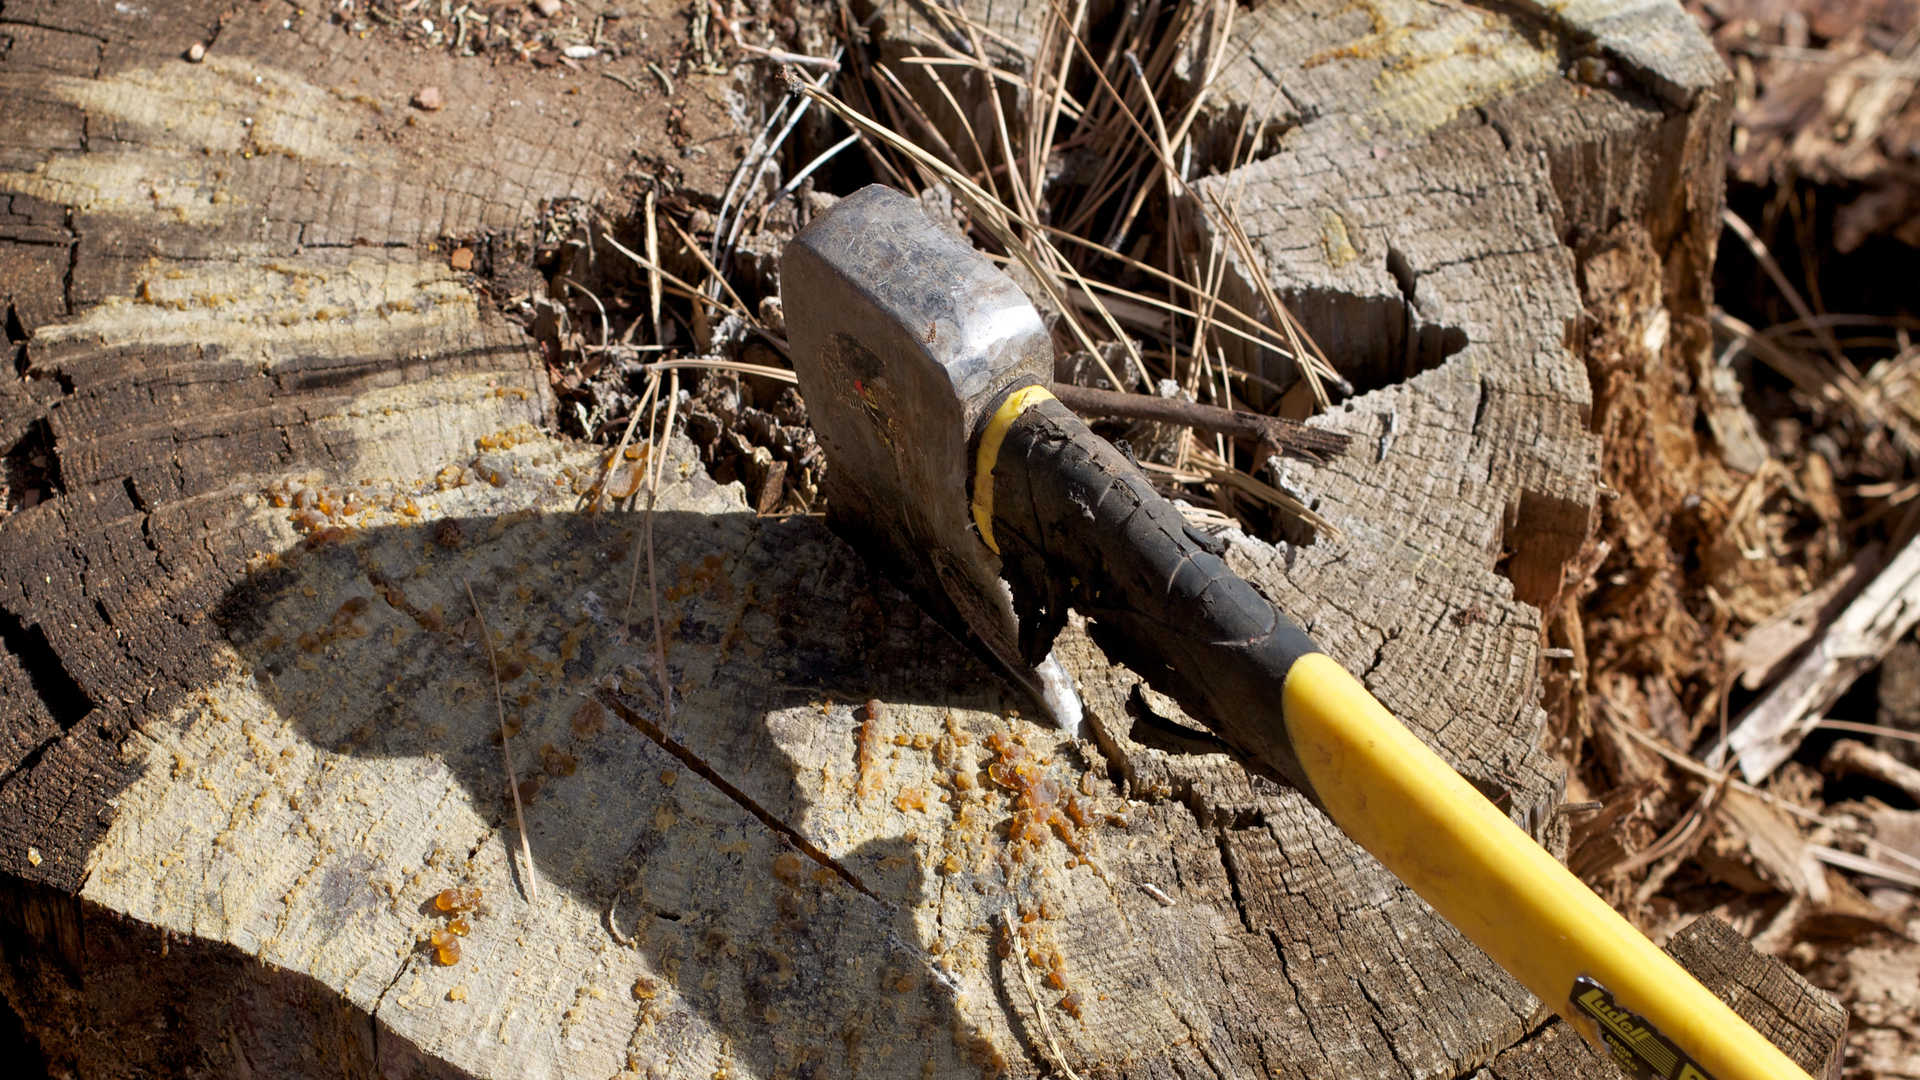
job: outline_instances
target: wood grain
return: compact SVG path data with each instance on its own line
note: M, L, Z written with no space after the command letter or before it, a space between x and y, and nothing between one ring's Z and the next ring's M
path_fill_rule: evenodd
M628 157L673 162L688 190L716 197L740 138L722 77L687 76L675 101L604 80L451 59L281 6L9 4L0 20L15 46L1 55L0 270L18 378L0 378L0 438L13 484L0 545L0 988L59 1067L84 1075L675 1076L1451 1076L1541 1042L1537 1005L1297 797L1208 752L1175 710L1071 628L1060 647L1089 704L1096 738L1076 743L1014 714L1015 699L814 518L760 519L672 443L657 511L580 512L598 454L547 435L552 405L538 353L445 258L456 239L527 260L529 226L550 199L618 202ZM1240 14L1241 58L1282 71L1289 107L1263 160L1225 178L1273 277L1364 395L1318 423L1354 435L1358 453L1290 476L1341 532L1295 548L1235 538L1232 559L1550 846L1561 842L1558 770L1539 745L1537 605L1551 604L1595 506L1580 343L1585 320L1643 321L1647 305L1587 312L1577 279L1606 258L1663 268L1651 291L1677 327L1703 304L1725 119L1718 73L1643 51L1614 19L1671 19L1666 6L1540 17L1532 8L1440 9L1420 25L1497 31L1505 67L1436 60L1411 84L1359 9L1264 4ZM495 635L541 903L529 904L497 741L492 674L464 593L469 582ZM1025 810L986 766L1025 757L1074 808L1065 826L1010 836ZM1827 1014L1730 940L1700 959L1787 1004L1817 1050ZM457 965L440 966L419 941L447 924L431 897L452 885L485 890ZM1221 88L1216 126L1243 122L1275 94L1255 65ZM1562 61L1591 38L1631 77L1619 88L1569 80ZM732 133L702 158L664 130L675 106ZM1563 1047L1553 1075L1602 1075L1597 1059ZM877 29L883 51L919 48L898 14ZM666 5L640 5L657 33L684 32ZM405 103L431 82L448 105L428 115ZM669 687L655 673L657 596ZM1015 31L1042 9L997 7Z

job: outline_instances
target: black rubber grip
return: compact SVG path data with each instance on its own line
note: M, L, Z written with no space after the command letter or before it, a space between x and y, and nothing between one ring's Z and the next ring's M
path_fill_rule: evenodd
M1010 424L993 467L993 531L1021 620L1021 647L1029 663L1039 663L1072 607L1088 618L1096 641L1245 756L1311 793L1301 774L1280 714L1281 687L1295 658L1317 649L1301 628L1224 563L1224 544L1189 527L1178 509L1154 491L1135 463L1056 400L1048 399L1027 409Z

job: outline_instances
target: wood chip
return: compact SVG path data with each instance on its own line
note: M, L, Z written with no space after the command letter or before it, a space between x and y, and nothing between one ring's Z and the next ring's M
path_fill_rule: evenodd
M1806 897L1818 904L1825 904L1830 897L1825 876L1798 827L1783 814L1763 801L1737 789L1725 791L1720 807L1721 819L1744 836L1747 849L1758 868L1775 884L1791 895Z
M1825 758L1823 765L1825 771L1842 775L1859 774L1900 788L1916 799L1920 801L1920 771L1889 754L1852 739L1844 739L1835 743Z
M1727 648L1728 668L1739 673L1742 687L1756 691L1776 681L1783 674L1788 660L1836 617L1846 603L1850 602L1884 561L1884 546L1876 543L1862 548L1851 561L1817 587L1750 629Z
M1823 714L1860 675L1880 662L1891 647L1920 621L1920 540L1911 540L1822 632L1807 654L1747 712L1707 761L1717 768L1730 753L1737 755L1743 774L1750 783L1763 779L1794 753L1809 728L1802 721Z

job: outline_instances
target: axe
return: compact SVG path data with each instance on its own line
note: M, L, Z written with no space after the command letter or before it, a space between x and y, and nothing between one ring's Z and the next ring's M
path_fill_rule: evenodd
M793 358L812 422L829 460L827 491L834 528L899 581L934 617L982 652L1068 730L1078 730L1080 703L1049 648L1073 608L1085 617L1097 642L1213 731L1245 764L1290 782L1453 925L1631 1075L1672 1080L1803 1078L1802 1070L1592 892L1406 728L1259 591L1226 567L1223 545L1187 526L1178 509L1155 492L1130 458L1091 431L1045 389L1054 371L1049 333L1016 283L900 193L876 184L838 202L788 244L780 272Z

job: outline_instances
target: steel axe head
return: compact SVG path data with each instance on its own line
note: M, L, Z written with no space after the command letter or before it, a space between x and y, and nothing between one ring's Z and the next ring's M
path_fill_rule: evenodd
M970 519L971 444L985 414L1011 386L1050 380L1053 367L1051 341L1038 313L1014 281L961 239L937 227L914 199L875 184L841 200L793 238L782 257L781 283L792 357L811 421L829 461L825 489L834 528L884 568L948 629L990 656L1064 727L1077 731L1080 708L1069 681L1051 658L1037 670L1020 660L1017 623L997 558L976 532Z

